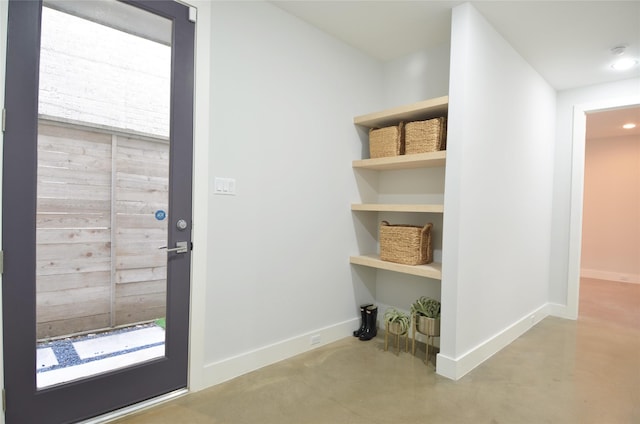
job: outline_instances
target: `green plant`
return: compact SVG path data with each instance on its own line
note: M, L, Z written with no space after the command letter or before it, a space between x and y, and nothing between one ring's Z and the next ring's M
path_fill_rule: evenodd
M422 296L414 302L411 306L411 310L412 314L414 314L436 319L440 318L441 308L441 303L435 299L423 296Z
M154 321L155 325L156 325L164 329L166 328L166 320L164 317L162 318L157 319Z
M410 324L410 319L409 315L402 312L394 308L389 308L385 311L384 318L385 322L392 324L397 323L398 325L399 334L403 334L408 331Z

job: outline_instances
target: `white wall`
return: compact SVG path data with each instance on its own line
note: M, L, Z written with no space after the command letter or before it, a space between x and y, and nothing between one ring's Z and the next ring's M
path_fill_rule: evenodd
M640 136L621 136L604 138L590 138L586 140L585 159L582 243L581 264L581 275L585 277L640 283Z
M574 109L588 110L592 108L609 107L636 104L640 101L640 77L606 84L602 84L559 92L557 96L556 119L556 132L553 201L553 215L551 233L549 289L549 301L555 305L553 314L573 318L577 318L577 289L579 274L579 253L581 222L572 222L572 202L575 203L574 210L576 217L573 221L577 221L582 211L582 186L583 170L579 168L584 165L584 137L574 146L573 134L574 130ZM576 186L575 195L572 194L572 180ZM572 225L576 227L571 236ZM577 198L572 201L572 196ZM572 243L574 248L570 250Z
M273 6L263 2L214 2L212 6L212 39L210 180L216 176L236 178L237 196L210 196L208 275L206 295L205 373L207 382L216 383L310 348L310 335L320 333L323 343L347 336L357 327L357 304L375 298L375 286L362 283L362 275L348 264L348 256L358 251L349 204L359 198L350 161L361 156L362 147L352 117L381 108L383 99L383 72L381 64Z
M171 60L171 47L49 8L43 7L42 16L39 91L39 114L119 128L168 137L170 120L169 115ZM168 24L166 29L170 34L171 28Z
M449 90L449 76L450 44L446 44L432 48L420 51L404 57L389 61L384 64L385 94L385 108L389 108L447 95Z
M487 22L469 3L453 9L451 52L450 98L444 223L442 300L443 304L442 334L455 334L455 337L443 338L438 363L438 373L457 379L517 337L544 316L548 295L548 284L555 115L555 92Z

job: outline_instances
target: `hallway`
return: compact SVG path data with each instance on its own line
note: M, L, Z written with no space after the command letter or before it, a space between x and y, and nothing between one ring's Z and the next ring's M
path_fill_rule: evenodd
M581 315L578 321L548 318L459 381L454 382L436 375L432 364L424 365L424 348L414 357L407 353L384 352L383 332L372 342L361 342L353 338L348 338L248 374L206 390L188 395L168 403L117 421L121 424L149 423L154 424L203 424L368 423L501 423L624 424L640 422L640 320L640 285L614 283L591 280L583 285L581 295ZM619 297L629 309L625 313L612 311L611 299Z

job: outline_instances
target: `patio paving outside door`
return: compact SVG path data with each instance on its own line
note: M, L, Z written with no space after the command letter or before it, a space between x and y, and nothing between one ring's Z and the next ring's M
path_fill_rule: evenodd
M186 387L187 381L189 299L190 288L194 22L189 7L174 1L71 1L9 1L6 85L6 129L4 137L2 239L5 261L2 289L6 404L6 423L61 423L82 420ZM43 378L43 371L55 370L62 348L71 350L83 364L68 368L64 378ZM92 338L111 328L120 332L101 338L119 347L104 348ZM114 365L107 371L90 363L101 358ZM123 350L127 360L114 360L111 350ZM153 324L156 319L166 323L166 332ZM50 348L42 344L36 355L37 342L51 341Z

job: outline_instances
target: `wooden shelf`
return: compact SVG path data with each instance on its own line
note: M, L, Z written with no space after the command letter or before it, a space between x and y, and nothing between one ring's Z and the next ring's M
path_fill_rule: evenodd
M370 159L354 160L351 167L356 168L378 170L392 170L437 167L444 167L446 163L446 150L433 152L380 158Z
M362 211L385 212L410 212L433 213L444 213L444 204L386 204L364 203L362 204L351 204L351 211Z
M448 112L448 96L441 97L427 100L408 105L360 116L354 118L354 124L369 128L386 126L396 124L401 121L409 121L424 120L439 117L447 116Z
M355 117L354 124L362 128L378 128L397 124L402 121L407 122L416 121L448 116L448 95L407 105ZM444 168L446 164L446 150L433 152L371 159L353 160L352 165L353 169L360 169L380 171L413 169L420 168ZM413 266L394 263L380 260L378 254L350 256L350 263L354 264L432 279L442 280L441 263ZM407 212L430 213L444 213L444 206L440 204L400 204L356 203L351 205L351 211L380 212Z
M378 255L362 255L358 256L350 256L350 263L369 267L391 271L439 280L441 280L441 264L436 262L426 265L404 265L380 260Z

